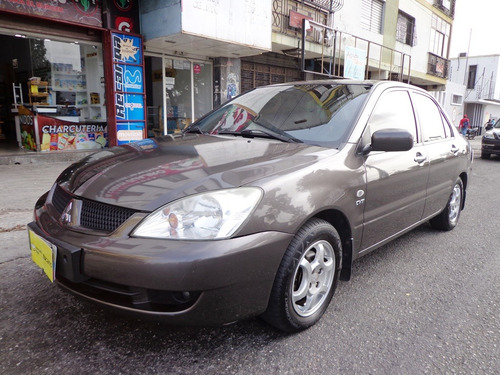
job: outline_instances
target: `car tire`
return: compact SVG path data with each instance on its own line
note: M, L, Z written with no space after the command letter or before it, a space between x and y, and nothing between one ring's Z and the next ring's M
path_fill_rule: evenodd
M486 152L482 151L480 157L481 155L481 159L489 159L491 154Z
M273 286L267 310L262 316L268 323L285 332L297 332L305 329L313 325L322 317L332 298L339 278L341 263L342 246L340 236L334 227L324 220L314 218L305 223L297 233L288 247L278 269Z
M449 199L446 206L442 212L430 220L430 223L433 228L440 230L448 231L453 229L457 225L460 215L462 207L463 199L463 192L464 192L462 180L458 179L455 184Z

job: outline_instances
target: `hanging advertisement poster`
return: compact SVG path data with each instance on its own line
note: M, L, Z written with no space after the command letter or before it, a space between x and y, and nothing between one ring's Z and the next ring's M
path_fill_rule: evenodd
M62 120L57 118L34 113L25 107L19 106L16 118L16 130L19 146L26 150L47 152L52 151L85 150L99 150L108 146L108 131L106 123L81 123Z
M40 146L41 151L93 150L98 150L107 146L107 126L101 123L95 124L84 124L69 122L46 116L38 115L36 119L39 134Z
M142 46L142 38L139 36L111 32L111 39L113 62L113 72L115 115L117 135L116 137L118 145L144 139L146 117L145 104L144 72Z
M19 146L25 150L32 151L36 151L37 149L36 133L35 128L35 116L30 110L23 106L19 106L18 112L18 116L16 116L16 127L17 135Z
M367 53L365 50L349 46L345 46L345 58L344 77L359 80L363 80L365 76L366 62Z

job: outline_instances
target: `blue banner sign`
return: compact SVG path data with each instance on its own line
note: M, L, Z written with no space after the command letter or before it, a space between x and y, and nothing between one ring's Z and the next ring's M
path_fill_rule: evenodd
M122 63L127 63L139 65L142 65L142 38L135 36L126 34L116 33L112 33L113 54L113 58L115 62Z
M142 46L142 39L136 36L120 33L112 33L113 63L114 94L115 100L115 109L117 129L117 145L144 139L146 120L144 74Z

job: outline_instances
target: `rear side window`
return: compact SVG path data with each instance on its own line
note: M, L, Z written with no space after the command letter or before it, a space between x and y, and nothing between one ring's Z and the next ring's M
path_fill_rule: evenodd
M383 129L403 129L408 131L413 136L414 142L417 140L416 123L411 103L408 92L403 90L397 90L384 93L378 101L371 115L369 122L369 126L370 134Z
M413 93L412 98L418 121L422 130L423 140L425 142L429 142L446 138L445 127L444 129L443 118L440 109L432 99L419 93Z

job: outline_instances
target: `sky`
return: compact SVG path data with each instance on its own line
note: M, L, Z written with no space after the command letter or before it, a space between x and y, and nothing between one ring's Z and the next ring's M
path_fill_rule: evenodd
M500 54L500 31L498 27L500 12L500 0L456 0L455 12L449 58L457 58L459 53L468 51L469 41L470 38L469 56L474 56L494 54Z

